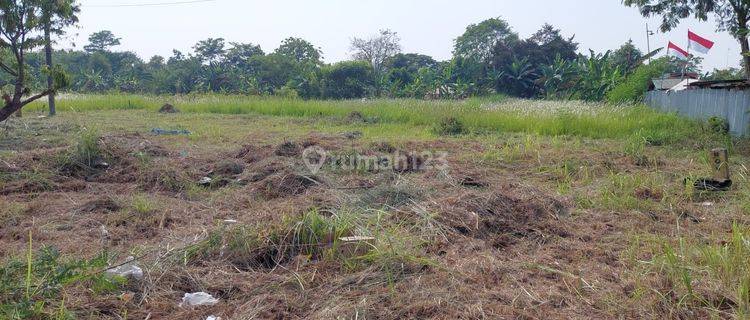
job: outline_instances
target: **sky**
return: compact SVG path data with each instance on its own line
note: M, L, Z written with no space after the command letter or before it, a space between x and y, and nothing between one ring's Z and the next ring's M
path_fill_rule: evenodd
M60 41L61 46L82 48L87 42L88 35L99 30L109 30L122 39L120 46L114 49L133 51L146 60L154 55L171 56L173 48L189 53L196 42L211 37L222 37L227 41L259 44L267 52L271 52L286 38L291 36L304 38L321 48L326 62L335 62L351 58L350 41L352 37L367 37L375 34L381 29L391 29L400 35L403 52L428 54L438 60L450 59L455 38L461 35L469 24L477 23L489 18L500 17L506 20L521 37L529 37L545 23L550 23L567 36L575 36L581 52L586 53L591 49L600 52L617 48L630 39L643 51L647 51L646 24L653 30L658 30L659 18L644 19L636 9L623 6L620 0L405 0L197 0L201 2L177 4L175 2L196 0L80 0L82 6L79 25ZM651 48L665 47L670 40L683 47L687 46L687 29L716 42L715 48L705 56L703 71L710 71L715 68L738 67L740 59L738 43L726 33L716 32L714 20L703 22L687 18L674 30L666 34L658 32L651 38ZM174 3L169 5L151 5L159 3Z

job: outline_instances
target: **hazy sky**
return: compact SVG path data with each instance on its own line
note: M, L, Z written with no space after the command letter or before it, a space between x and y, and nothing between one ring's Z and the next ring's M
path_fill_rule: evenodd
M166 6L120 6L185 1L190 0L81 0L82 8L80 26L62 43L67 46L74 42L79 48L87 43L88 34L103 29L110 30L122 38L122 45L116 50L132 50L145 59L155 55L170 56L174 48L188 53L197 41L210 37L222 37L229 41L257 43L267 52L273 51L283 39L290 36L301 37L322 48L326 62L333 62L350 58L349 42L352 36L364 37L375 33L380 29L389 28L401 35L403 52L416 52L430 55L439 60L450 59L453 40L463 33L467 25L493 17L502 17L523 37L529 36L547 22L562 30L565 36L575 35L582 52L615 49L631 38L642 51L646 51L645 23L657 30L659 19L647 20L640 16L636 9L623 6L620 0L469 0L458 1L436 0L221 0ZM658 33L650 39L652 48L664 47L669 39L682 46L686 46L688 28L716 42L716 46L705 58L704 71L739 65L739 45L727 33L716 33L713 21L701 22L686 19L677 29L668 34Z

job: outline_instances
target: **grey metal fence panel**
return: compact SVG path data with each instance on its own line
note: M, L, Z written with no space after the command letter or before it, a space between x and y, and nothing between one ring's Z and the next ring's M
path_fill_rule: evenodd
M706 119L714 116L724 118L728 122L731 134L737 136L746 136L750 134L750 91L742 90L726 90L701 89L697 90L688 90L675 92L653 91L647 93L643 101L651 107L666 112L674 112L687 117L698 119Z

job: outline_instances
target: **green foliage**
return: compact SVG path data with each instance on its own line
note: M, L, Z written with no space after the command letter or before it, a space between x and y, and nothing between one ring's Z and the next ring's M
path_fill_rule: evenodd
M713 116L714 117L710 117L707 121L708 126L712 132L720 134L725 135L729 133L729 125L728 121L724 118Z
M349 62L340 62L331 66L324 67L322 71L321 88L323 98L334 99L349 99L366 97L371 95L374 89L374 81L373 68L369 63L361 61L353 61Z
M666 70L668 65L663 61L655 61L650 64L638 66L633 73L607 93L607 100L611 103L637 102L641 100L645 94L649 89L652 79L660 77Z
M101 160L103 154L99 146L99 133L95 130L85 130L81 132L74 150L70 155L70 161L88 167L93 167L98 160Z
M652 259L653 271L666 277L669 281L671 294L676 294L679 301L683 301L679 307L684 308L708 308L714 310L730 311L733 316L739 319L747 318L750 314L750 242L748 230L740 225L733 225L731 237L725 241L713 242L689 243L681 238L677 247L669 243L663 243L661 252ZM721 284L715 287L704 287L710 283Z
M744 76L744 71L736 68L729 68L725 69L715 69L704 78L706 80L712 81L729 80L733 80L744 79L745 75Z
M467 27L465 32L454 41L454 56L480 62L484 62L489 61L494 47L500 43L509 43L517 40L518 36L506 21L500 18L492 18L476 24L472 24Z
M624 0L623 4L627 6L636 7L644 17L661 16L661 24L660 29L664 32L670 31L677 27L681 20L689 17L693 17L702 21L707 21L711 15L715 19L718 30L728 32L741 43L741 47L746 48L748 43L747 35L748 31L748 17L750 14L750 2L746 1L708 0L694 1L672 0ZM750 56L748 52L741 52L744 65L750 64ZM745 77L750 77L747 73Z
M275 53L288 57L300 63L311 63L316 65L321 64L321 58L322 54L320 49L316 47L306 40L299 38L290 37L284 40L279 48L276 49Z
M610 59L612 65L618 67L626 73L630 73L638 67L641 66L643 54L633 43L632 38L611 54Z
M448 136L460 135L466 133L466 129L463 124L458 118L452 117L448 117L441 120L437 125L434 130L436 134Z
M69 260L63 259L59 251L52 247L43 247L35 255L31 250L31 240L29 250L24 261L12 259L0 265L0 319L67 319L71 316L64 305L65 291L71 288L81 286L96 293L106 292L116 290L122 282L118 279L107 277L100 271L108 267L108 255L102 254L91 259Z
M100 31L92 34L88 37L89 44L84 46L84 50L91 53L94 52L99 52L108 51L112 47L120 45L121 38L116 37L111 31L105 30Z

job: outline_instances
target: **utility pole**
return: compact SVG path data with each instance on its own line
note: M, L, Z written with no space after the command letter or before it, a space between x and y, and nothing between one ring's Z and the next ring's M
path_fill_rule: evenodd
M654 35L654 32L649 29L648 23L646 23L646 28L647 46L647 54L650 54L651 53L650 44L650 36ZM650 55L649 55L648 62L651 63L651 59Z

